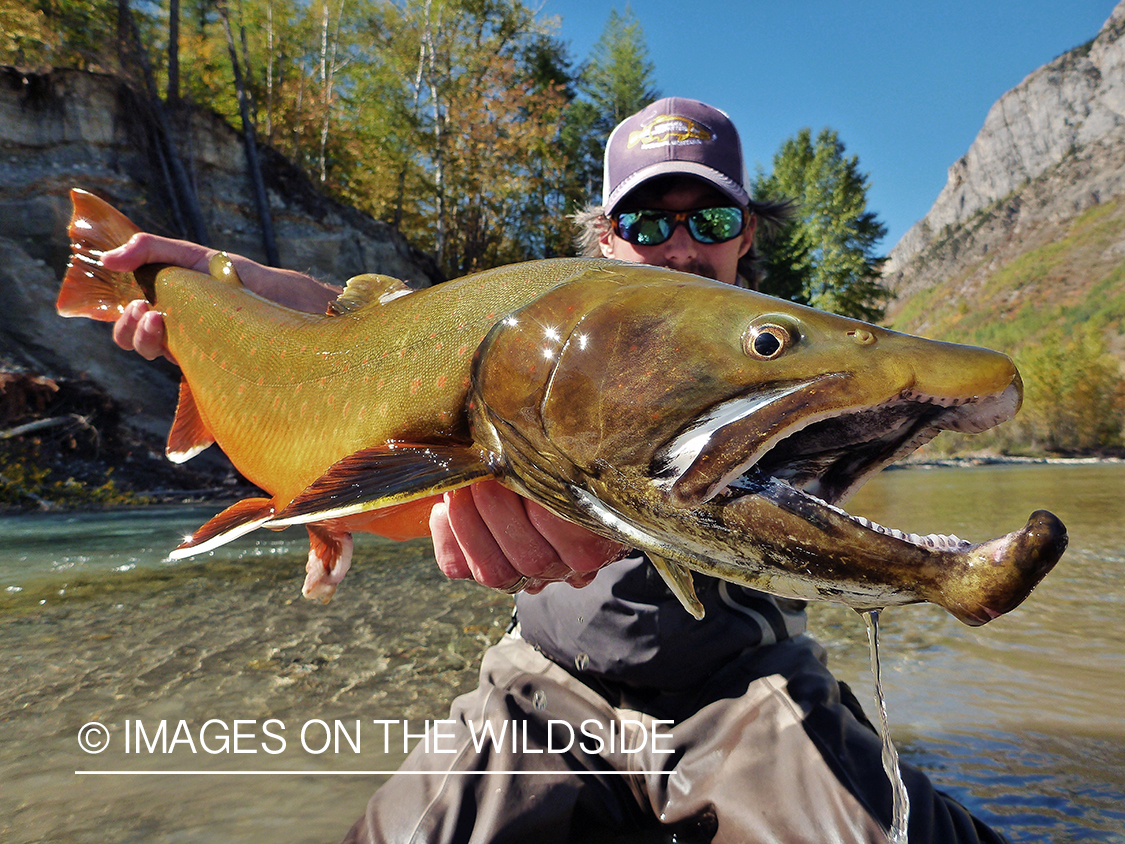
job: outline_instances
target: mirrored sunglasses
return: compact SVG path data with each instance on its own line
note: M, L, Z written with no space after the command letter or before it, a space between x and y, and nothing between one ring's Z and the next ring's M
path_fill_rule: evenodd
M689 211L644 210L621 212L612 218L613 231L623 239L638 246L656 246L668 240L677 226L683 223L693 239L702 244L714 244L726 242L739 236L744 229L745 219L743 209L736 206L697 209Z

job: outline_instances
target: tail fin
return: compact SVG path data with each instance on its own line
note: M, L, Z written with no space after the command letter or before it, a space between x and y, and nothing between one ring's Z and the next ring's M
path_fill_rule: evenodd
M102 254L125 243L140 230L133 222L107 203L90 193L74 188L70 194L74 210L68 229L72 254L56 305L58 312L65 317L86 317L102 321L116 321L129 301L140 298L148 298L132 274L111 272L103 267L100 260Z

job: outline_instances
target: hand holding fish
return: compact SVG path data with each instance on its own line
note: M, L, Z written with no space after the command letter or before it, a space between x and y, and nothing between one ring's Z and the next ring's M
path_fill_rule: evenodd
M340 290L303 274L264 266L241 256L227 254L248 289L264 297L288 307L313 313L322 313L327 305L339 295ZM128 273L146 264L165 264L206 273L211 260L219 251L193 243L140 232L131 237L127 243L104 254L101 259L106 268L116 272ZM166 348L163 316L144 300L138 299L129 303L115 324L113 334L115 342L123 349L136 352L150 361L162 355L176 362Z
M539 592L548 582L565 581L576 587L588 585L601 567L620 558L626 549L621 545L556 516L537 503L521 497L494 481L482 482L446 493L442 502L433 507L429 524L439 568L451 579L470 579L503 591Z

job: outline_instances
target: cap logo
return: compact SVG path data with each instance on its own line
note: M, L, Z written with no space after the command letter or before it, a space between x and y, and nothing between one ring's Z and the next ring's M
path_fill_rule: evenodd
M714 133L701 123L685 117L663 114L652 119L639 130L630 133L627 145L630 149L639 145L641 149L647 149L664 146L699 145L714 138Z

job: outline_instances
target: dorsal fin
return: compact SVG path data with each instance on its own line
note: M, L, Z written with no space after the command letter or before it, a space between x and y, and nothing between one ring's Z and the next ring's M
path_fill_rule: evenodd
M402 296L407 295L414 291L405 282L392 277L375 274L363 274L351 278L338 298L328 306L328 315L341 315L373 303L384 304Z
M171 462L180 463L185 462L214 443L214 437L201 418L190 388L186 380L181 380L178 404L166 447L166 455Z
M209 272L212 277L217 280L227 282L233 286L240 287L244 286L229 256L224 252L218 252L209 260Z

